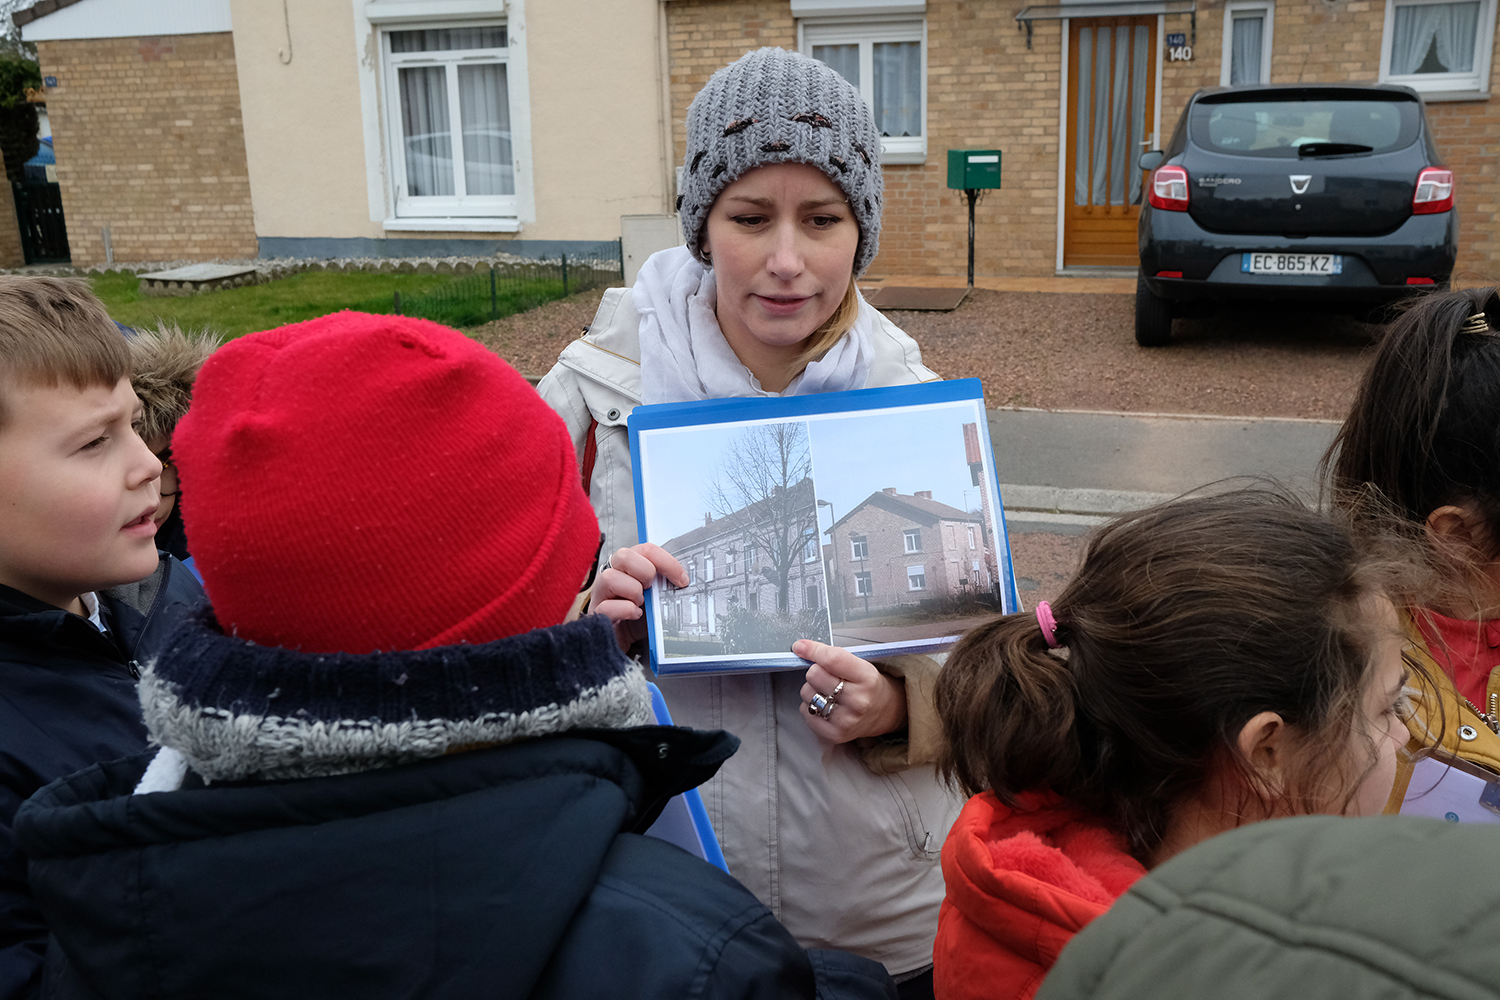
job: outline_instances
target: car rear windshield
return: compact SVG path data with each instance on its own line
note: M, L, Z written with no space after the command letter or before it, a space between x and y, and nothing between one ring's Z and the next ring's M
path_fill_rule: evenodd
M1206 149L1229 154L1274 158L1387 152L1409 146L1419 136L1420 107L1414 100L1376 98L1366 94L1341 97L1325 95L1269 94L1261 92L1249 94L1219 94L1202 99L1194 105L1190 119L1190 131L1194 144Z

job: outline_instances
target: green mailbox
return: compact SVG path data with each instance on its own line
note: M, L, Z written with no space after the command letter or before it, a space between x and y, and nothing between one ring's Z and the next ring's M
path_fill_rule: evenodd
M948 151L948 166L947 185L950 189L967 190L1000 189L1001 185L1001 150L953 150Z
M972 288L974 279L975 204L982 191L999 189L1001 185L1001 150L953 150L949 149L948 154L947 188L964 191L968 201L968 285Z

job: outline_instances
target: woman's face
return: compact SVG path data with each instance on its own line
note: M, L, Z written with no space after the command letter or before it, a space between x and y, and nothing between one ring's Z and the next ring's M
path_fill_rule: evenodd
M1404 694L1407 671L1402 654L1407 641L1393 604L1383 596L1369 599L1370 619L1375 641L1372 660L1361 705L1363 727L1356 727L1350 751L1356 761L1366 759L1371 747L1375 752L1375 759L1363 776L1345 812L1350 815L1378 815L1384 810L1393 788L1397 767L1397 751L1408 741L1408 731L1403 721Z
M850 284L860 232L843 193L821 170L809 165L784 163L756 168L725 187L709 211L705 243L717 280L716 314L723 334L741 361L773 392L785 386L767 385L762 369L773 372L787 365L804 350L810 337L836 311Z

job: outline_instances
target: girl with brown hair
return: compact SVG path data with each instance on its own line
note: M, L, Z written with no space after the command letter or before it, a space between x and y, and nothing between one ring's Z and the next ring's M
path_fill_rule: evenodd
M1410 753L1433 746L1493 772L1500 772L1500 484L1500 298L1492 286L1424 296L1390 324L1363 379L1350 412L1324 462L1334 502L1369 520L1401 518L1424 532L1444 579L1442 588L1421 605L1405 609L1405 626L1432 680L1413 695L1414 710L1408 722L1412 740L1401 760L1405 775Z
M1398 619L1390 598L1407 574L1405 561L1388 556L1386 545L1273 489L1251 489L1181 500L1123 517L1104 527L1088 544L1080 570L1053 604L995 619L969 633L950 656L937 684L936 702L948 739L940 769L972 797L951 832L942 857L947 890L934 952L937 997L1031 997L1065 943L1151 867L1214 834L1257 820L1308 813L1373 814L1386 805L1405 731L1399 715L1406 674Z

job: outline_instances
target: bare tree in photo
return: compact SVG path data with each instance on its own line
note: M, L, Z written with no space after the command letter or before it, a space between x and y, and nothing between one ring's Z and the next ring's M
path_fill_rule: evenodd
M766 579L776 587L778 611L789 611L792 572L807 560L807 546L811 543L816 560L817 528L808 431L804 423L776 423L749 428L736 440L732 451L703 493L715 517L733 519L748 542L754 545L767 564L762 571Z

